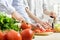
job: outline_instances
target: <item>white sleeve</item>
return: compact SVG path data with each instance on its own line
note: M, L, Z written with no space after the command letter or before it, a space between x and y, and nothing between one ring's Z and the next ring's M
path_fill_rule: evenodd
M8 13L13 13L11 12L15 11L15 9L16 8L12 7L12 5L7 2L9 1L4 0L0 0L0 10L4 11L3 10L4 8L7 12Z
M46 0L43 0L43 10L49 9L48 8L48 4Z
M23 0L24 2L25 7L28 7L29 8L27 0Z

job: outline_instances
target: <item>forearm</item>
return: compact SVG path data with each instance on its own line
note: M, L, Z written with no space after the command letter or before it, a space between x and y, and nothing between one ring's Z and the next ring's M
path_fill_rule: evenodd
M11 15L12 15L12 17L19 21L25 21L25 20L18 12L14 11Z
M53 11L44 10L43 12L45 12L43 13L55 19L57 18L55 17L57 17L55 12Z
M38 18L28 9L26 9L26 11L29 16L30 17L36 22L42 24L43 22Z

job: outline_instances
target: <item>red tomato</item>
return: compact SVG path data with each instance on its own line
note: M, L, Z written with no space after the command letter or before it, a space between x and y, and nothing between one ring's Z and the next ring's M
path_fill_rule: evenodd
M52 32L54 31L50 29L46 29L46 32Z
M26 23L22 23L21 28L24 29L31 29L32 26L30 24Z
M4 40L22 40L22 39L21 35L17 32L13 30L9 31L8 33L6 33L4 37L5 37Z
M34 33L33 31L29 29L26 29L22 31L21 33L22 37L22 40L32 40Z
M40 33L40 30L39 29L35 29L34 32L36 33Z
M39 33L46 32L39 29L35 29L34 31L35 33Z
M3 37L4 35L2 31L0 31L0 40L3 40Z

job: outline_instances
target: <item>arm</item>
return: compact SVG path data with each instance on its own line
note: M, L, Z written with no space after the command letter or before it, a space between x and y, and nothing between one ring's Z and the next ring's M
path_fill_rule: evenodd
M25 8L26 11L29 16L30 17L36 22L42 25L43 23L40 19L35 16L28 8Z
M49 16L52 16L55 20L56 18L56 13L52 11L51 12L47 10L42 11L45 12L43 13Z
M17 12L16 12L14 7L13 7L8 3L9 2L5 0L1 0L0 3L0 7L1 9L0 10L11 14L13 18L18 19L16 20L23 21L21 20L25 21L23 17ZM3 10L4 8L5 10L6 11Z
M43 10L44 14L49 15L47 16L52 16L55 20L56 18L56 13L52 11L49 11L48 8L47 4L48 6L48 4L46 0L43 0Z
M23 16L26 21L26 22L31 23L30 19L25 10L25 7L26 3L24 6L24 2L23 4L24 0L13 0L13 4L12 2L13 6L17 12ZM26 1L27 0L25 0L25 1Z
M15 12L11 12L13 13L11 14L13 18L17 19L19 21L24 21L25 23L25 20L18 12L14 11Z
M29 9L25 8L27 9L25 9L27 13L35 22L40 24L41 25L42 25L42 28L51 28L50 24L49 26L48 23L42 21L33 14L32 13ZM37 25L40 27L41 27L41 26Z

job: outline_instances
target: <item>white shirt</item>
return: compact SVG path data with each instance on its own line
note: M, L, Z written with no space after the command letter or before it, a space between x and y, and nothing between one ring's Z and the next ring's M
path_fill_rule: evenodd
M43 14L43 10L48 9L48 5L47 0L30 0L28 1L30 5L29 6L32 12L35 13L36 16L40 18L41 18ZM31 2L31 3L30 4L30 2Z
M0 11L4 12L11 13L16 10L15 9L14 7L12 7L11 2L12 4L12 0L7 1L9 0L0 0Z
M22 15L25 19L27 22L31 23L30 19L27 14L25 10L25 5L23 4L23 0L0 0L0 11L5 12L10 14L11 13L16 10L16 11ZM17 16L18 16L18 15L17 14Z
M44 14L43 15L43 10L48 9L47 1L45 0L36 0L36 16L42 19Z

